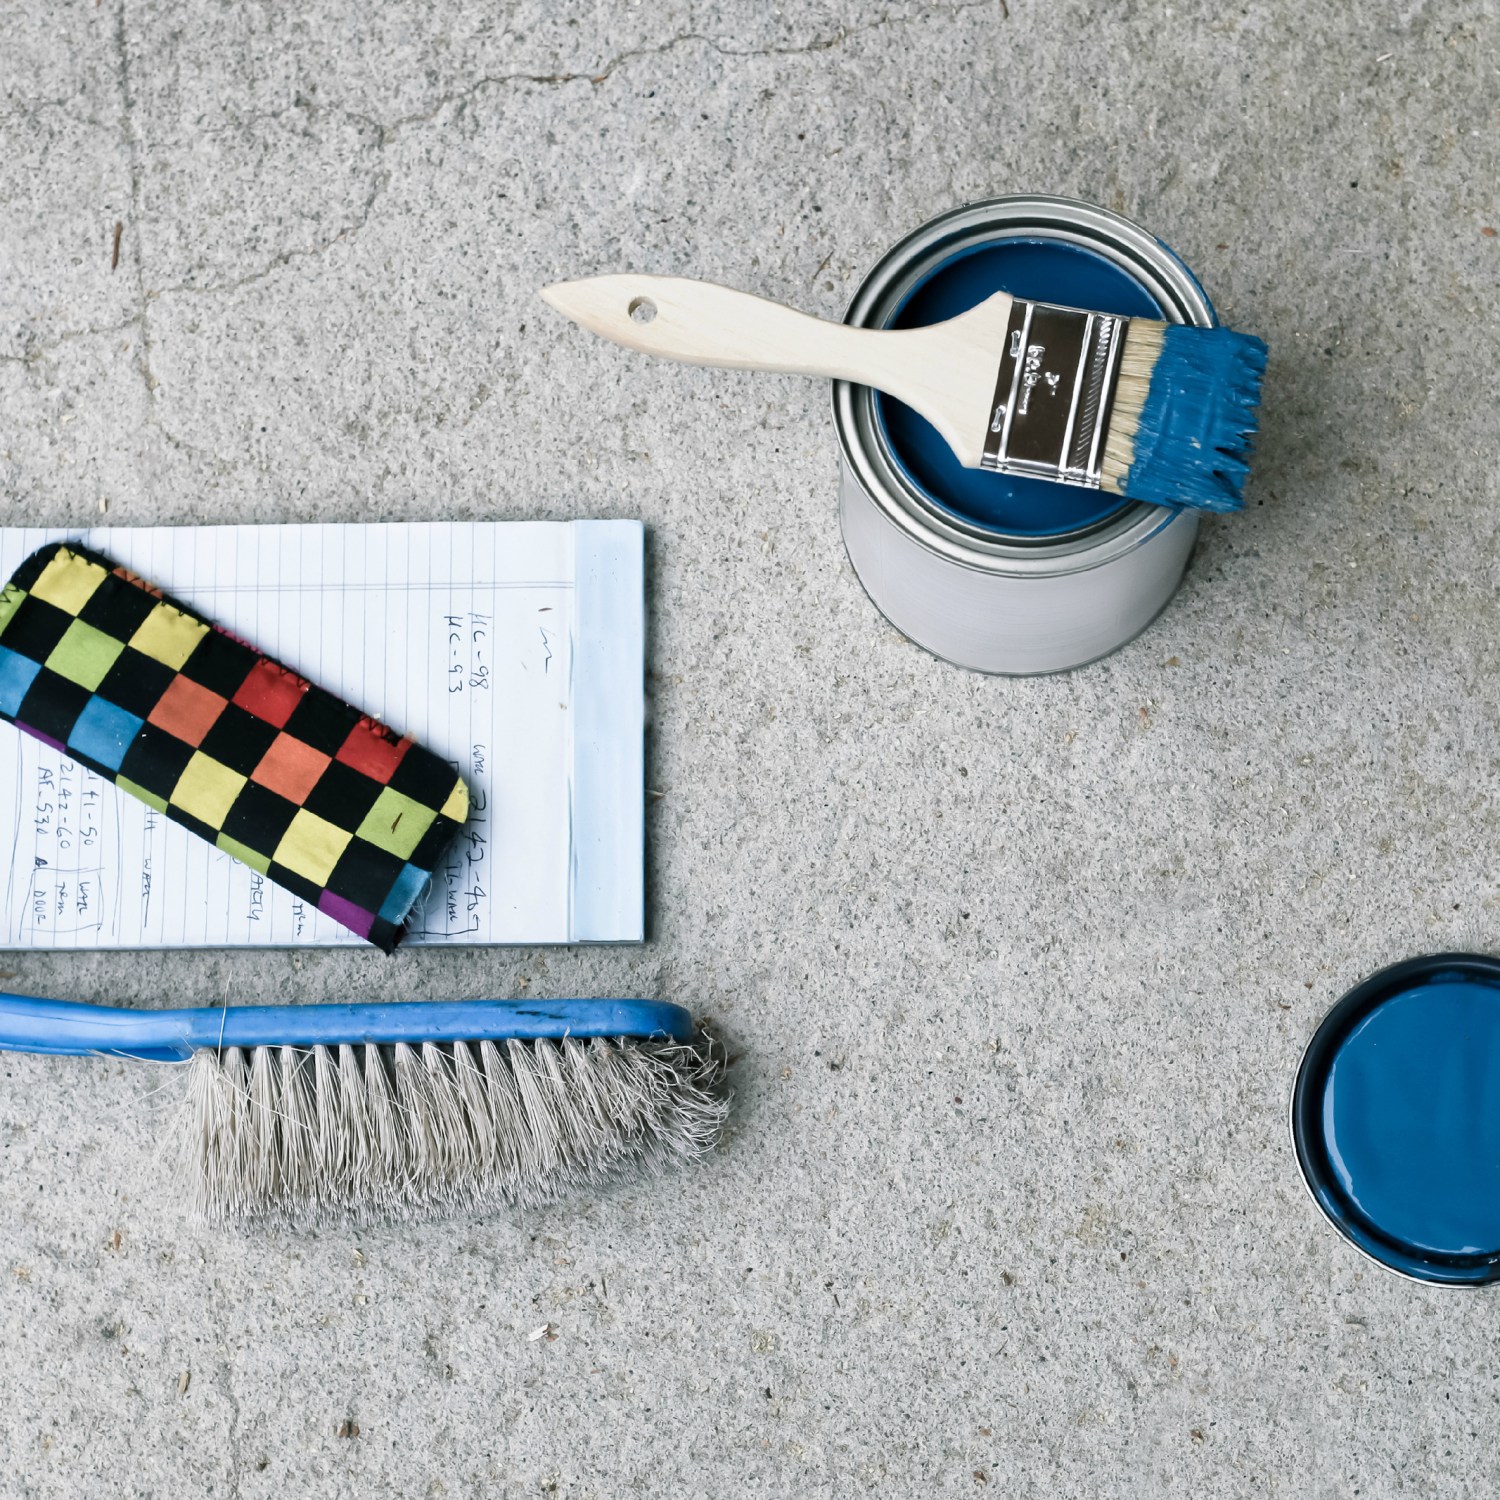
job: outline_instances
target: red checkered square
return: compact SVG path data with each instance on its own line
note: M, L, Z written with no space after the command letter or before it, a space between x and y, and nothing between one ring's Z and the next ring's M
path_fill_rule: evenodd
M336 754L337 760L383 784L387 783L412 745L410 738L397 738L382 725L368 718L361 718Z
M249 712L279 728L283 727L308 690L307 682L269 660L264 659L257 663L236 693L232 701Z

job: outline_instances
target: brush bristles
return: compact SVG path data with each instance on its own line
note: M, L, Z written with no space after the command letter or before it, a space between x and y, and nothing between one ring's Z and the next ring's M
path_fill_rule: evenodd
M301 1223L330 1219L419 1218L442 1212L539 1205L617 1174L650 1174L700 1158L712 1148L723 1122L722 1057L718 1044L572 1038L554 1041L291 1048L199 1050L192 1059L183 1120L184 1168L193 1209L208 1221L265 1218Z
M1162 350L1166 324L1143 319L1131 319L1127 324L1101 469L1101 488L1114 493L1124 494L1124 482L1134 462L1136 434L1150 388L1152 375Z
M1241 509L1257 421L1257 410L1268 351L1261 339L1222 327L1204 328L1134 319L1128 323L1101 464L1101 488L1149 503L1190 507L1222 513Z

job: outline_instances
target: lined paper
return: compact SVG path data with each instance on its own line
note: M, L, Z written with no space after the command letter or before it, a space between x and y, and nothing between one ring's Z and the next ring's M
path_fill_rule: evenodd
M641 940L643 930L642 845L643 621L642 528L635 522L497 522L58 530L0 529L0 578L49 541L75 540L153 582L248 642L450 761L471 787L471 815L405 940L415 944L529 944ZM0 946L50 948L360 945L361 940L303 902L54 749L6 725L0 728L0 848L8 847Z

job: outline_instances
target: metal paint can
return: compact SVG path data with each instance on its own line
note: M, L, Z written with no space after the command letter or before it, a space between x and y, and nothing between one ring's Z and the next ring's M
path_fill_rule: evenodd
M840 520L850 563L876 607L916 644L956 665L989 673L1029 675L1066 670L1109 654L1141 632L1168 603L1182 578L1198 531L1198 512L1138 503L1099 491L960 468L940 438L906 407L863 386L834 382L834 418L841 448ZM864 278L845 316L847 324L877 328L915 326L955 316L999 289L1030 299L1208 327L1217 319L1196 278L1173 252L1137 225L1103 208L1055 197L1011 196L957 208L924 225L894 246Z
M1290 1119L1293 1148L1309 1195L1337 1231L1368 1258L1405 1277L1428 1284L1478 1287L1500 1283L1500 960L1480 954L1446 953L1412 959L1382 970L1348 992L1325 1016L1305 1051L1292 1091Z

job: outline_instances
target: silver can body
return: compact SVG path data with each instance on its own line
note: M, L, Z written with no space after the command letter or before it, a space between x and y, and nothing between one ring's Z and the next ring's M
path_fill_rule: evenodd
M954 665L989 673L1029 676L1069 669L1107 655L1141 632L1168 603L1181 580L1198 531L1197 512L1128 502L1103 519L1073 531L1045 536L1017 535L969 519L927 493L895 455L870 388L834 382L834 416L841 449L840 521L850 562L871 600L902 634ZM915 287L936 269L970 252L1011 240L1072 245L1112 262L1152 298L1169 321L1212 327L1214 311L1193 275L1171 251L1131 221L1092 205L1050 197L1008 197L959 208L923 226L888 252L862 282L845 318L853 326L886 327Z

